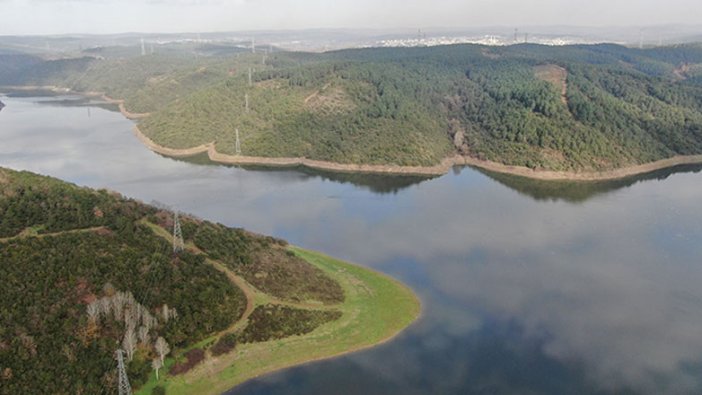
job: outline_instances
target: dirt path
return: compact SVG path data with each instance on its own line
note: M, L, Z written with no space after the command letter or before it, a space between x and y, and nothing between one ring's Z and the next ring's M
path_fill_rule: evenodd
M26 229L19 234L15 236L4 238L0 238L0 242L6 242L14 240L27 238L31 237L42 238L49 237L58 236L66 234L83 233L104 231L105 232L111 232L109 229L103 226L95 227L81 229L77 229L57 232L49 233L36 233L38 234L30 233L25 233Z
M559 88L561 95L561 102L566 105L568 104L567 99L567 81L568 73L566 69L557 65L551 64L546 65L539 65L534 68L535 74L536 77L542 80L550 83Z
M303 100L306 105L308 102L317 96L323 91L327 89L331 84L331 82L325 84L321 89L316 91Z
M308 310L332 310L338 308L339 305L327 305L311 303L303 303L281 300L265 293L257 289L242 277L237 274L221 262L217 260L207 257L206 262L227 276L231 283L242 290L246 298L246 307L244 312L238 320L227 328L215 335L218 336L241 329L246 323L248 318L256 307L265 304L273 304ZM142 218L140 222L148 227L157 235L165 239L170 241L171 235L164 229ZM200 255L207 255L191 242L187 242L185 248L194 253Z
M207 258L206 262L218 270L226 275L228 279L242 291L246 297L247 302L245 311L244 312L240 319L228 328L221 332L220 335L226 333L232 332L241 328L253 311L256 306L255 299L256 301L256 291L242 278L237 275L220 262Z

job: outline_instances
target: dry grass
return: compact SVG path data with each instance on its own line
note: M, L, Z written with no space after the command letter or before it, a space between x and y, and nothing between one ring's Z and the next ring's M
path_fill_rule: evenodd
M563 104L567 104L567 70L557 65L551 64L541 65L534 68L535 75L537 78L552 84L560 90L561 94L561 100Z
M305 107L313 112L325 114L331 114L348 112L353 111L356 107L352 100L342 88L332 86L332 84L328 83L320 90L312 94L305 99Z

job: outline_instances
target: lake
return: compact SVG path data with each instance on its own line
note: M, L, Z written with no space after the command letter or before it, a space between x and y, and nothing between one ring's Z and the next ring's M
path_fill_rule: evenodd
M146 202L159 201L203 218L287 239L292 243L385 272L409 285L423 301L423 317L393 341L376 348L267 375L236 388L230 394L517 394L702 393L702 167L688 166L615 182L583 184L538 182L463 168L433 179L380 176L339 175L301 170L245 169L208 164L202 157L183 161L162 157L144 148L132 133L133 123L110 108L74 97L0 97L7 106L0 112L0 166L37 172L91 187L111 189Z

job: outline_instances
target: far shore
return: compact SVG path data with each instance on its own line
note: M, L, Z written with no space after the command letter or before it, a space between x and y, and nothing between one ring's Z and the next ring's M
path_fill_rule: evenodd
M359 173L420 176L439 176L445 174L456 166L472 166L495 172L509 174L534 179L550 181L603 181L621 179L681 165L702 164L702 155L677 156L648 163L603 171L588 171L580 172L533 169L521 166L506 165L501 163L465 156L457 155L443 159L439 164L432 166L411 166L356 164L347 164L303 158L282 158L230 155L217 152L214 142L184 149L170 148L156 143L140 131L135 124L134 132L138 139L151 150L165 156L180 158L206 153L211 161L222 164L233 165L252 165L268 167L291 167L304 166L312 169L346 173ZM14 90L48 90L56 93L75 94L90 97L98 97L109 103L117 104L121 113L130 120L138 120L149 116L149 113L132 113L125 108L124 100L111 98L103 92L80 92L57 86L7 86L2 88Z
M679 156L639 165L605 171L593 172L574 172L538 170L520 166L513 166L475 158L458 155L446 158L438 165L428 166L367 165L363 164L345 164L301 158L278 158L228 155L216 151L215 142L184 149L178 149L166 147L158 144L145 135L135 125L134 132L137 138L152 151L167 156L179 158L188 157L206 153L210 160L217 163L232 165L255 165L273 167L289 167L304 166L312 169L348 173L362 173L421 176L439 176L445 174L455 166L472 166L495 172L515 175L533 179L552 181L602 181L619 179L652 172L658 170L682 165L697 164L702 164L702 155Z

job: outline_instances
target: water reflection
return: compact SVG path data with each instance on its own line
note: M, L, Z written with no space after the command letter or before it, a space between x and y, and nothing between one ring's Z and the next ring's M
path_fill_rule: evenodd
M363 188L378 194L395 194L404 189L430 179L434 177L403 175L361 174L335 172L313 169L303 166L277 168L273 168L264 166L245 165L243 166L230 166L247 170L263 172L267 172L287 174L287 177L301 177L318 178L344 184L346 183ZM190 157L177 159L190 163L201 165L222 166L221 164L211 161L206 153Z
M158 200L208 219L285 238L294 243L376 268L409 284L422 298L425 316L398 339L380 347L330 361L311 364L263 377L233 391L237 394L281 394L570 393L702 393L702 287L702 209L702 175L697 168L651 176L586 193L561 184L556 195L536 184L509 188L497 179L468 168L441 177L398 187L391 193L292 170L254 171L222 166L203 166L160 157L143 148L130 132L132 124L114 113L95 108L89 118L84 109L37 104L30 99L1 99L10 103L0 116L0 165L36 171L94 187L107 187L146 201Z
M702 165L681 165L651 172L615 180L582 182L535 180L519 176L494 172L488 170L477 168L476 169L502 184L525 195L538 200L562 200L574 203L580 203L598 195L607 193L631 186L639 182L651 180L663 180L674 174L692 172L696 173L702 171Z

